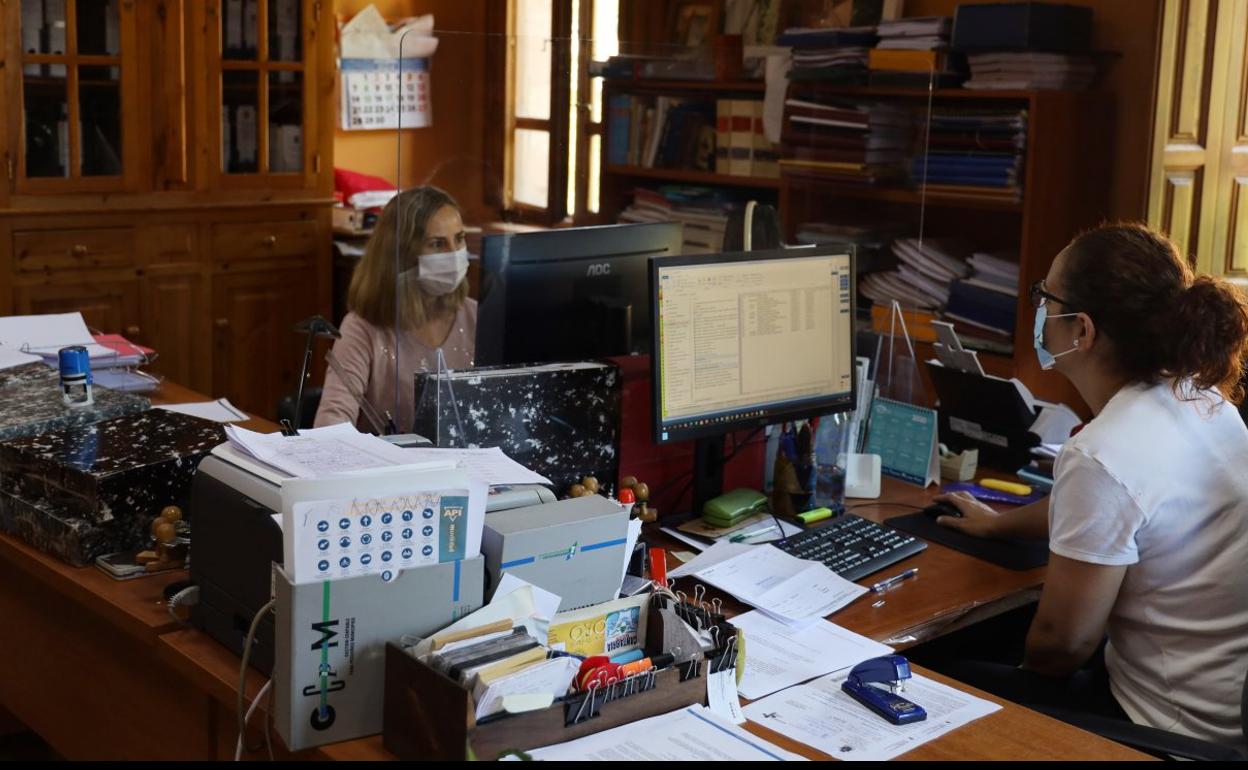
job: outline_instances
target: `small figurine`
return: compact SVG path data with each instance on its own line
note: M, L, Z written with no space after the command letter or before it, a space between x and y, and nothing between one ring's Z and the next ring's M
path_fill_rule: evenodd
M135 558L136 562L144 565L146 571L151 572L182 568L185 564L188 540L183 535L189 531L189 525L183 521L182 511L178 506L170 505L161 510L160 515L153 520L150 529L153 545L152 549L139 552Z

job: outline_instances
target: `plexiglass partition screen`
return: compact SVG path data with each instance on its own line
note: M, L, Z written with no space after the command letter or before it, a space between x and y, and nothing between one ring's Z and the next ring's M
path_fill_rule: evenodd
M405 61L389 97L399 125L391 130L394 167L389 176L403 193L386 225L386 279L394 291L389 350L395 360L393 391L379 409L391 412L402 431L410 428L413 372L438 368L437 350L451 369L473 364L475 301L491 276L479 274L477 253L482 233L556 226L675 221L684 223L684 253L736 252L745 248L747 208L752 248L836 243L856 250L859 352L876 360L890 396L922 402L921 363L932 356L933 320L952 321L966 344L1001 362L1013 355L1028 101L1020 92L980 92L962 88L965 64L947 50L948 21L849 26L817 2L809 12L759 19L735 2L708 16L701 4L655 3L667 17L644 24L617 0L511 0L506 20L486 21L504 33L413 25L394 42Z

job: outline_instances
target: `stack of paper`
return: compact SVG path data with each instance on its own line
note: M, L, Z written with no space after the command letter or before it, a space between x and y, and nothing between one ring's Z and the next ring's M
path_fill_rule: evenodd
M1035 89L1064 90L1086 90L1092 86L1097 73L1094 58L1086 54L1026 52L994 52L968 55L972 77L964 86L969 89L992 90L1030 90Z
M867 59L870 50L878 40L874 27L857 27L840 29L818 28L789 28L775 40L777 45L792 47L793 68L788 76L794 80L817 80L849 85L865 84L867 72Z
M844 760L876 761L893 759L968 723L999 710L998 704L973 696L919 675L906 680L905 697L925 709L929 717L925 721L903 725L893 725L842 691L841 686L847 677L847 671L780 692L746 706L745 713L750 720L829 755Z
M948 302L952 284L959 279L968 276L971 270L964 257L964 250L957 244L929 239L904 238L895 240L892 247L901 264L896 271L888 273L875 273L864 277L860 282L860 289L864 296L879 304L889 304L895 299L904 306L923 308L941 308Z
M403 450L374 436L360 432L347 423L323 428L304 430L297 436L285 436L279 433L263 434L229 425L225 428L230 444L240 452L290 477L299 478L315 478L338 474L382 468L413 465L417 462ZM452 462L440 462L427 467L455 467Z
M0 317L0 370L40 360L54 367L58 366L58 352L64 347L81 346L87 349L94 383L117 390L136 391L153 390L159 383L158 379L134 369L149 362L154 356L154 351L135 344L116 334L92 335L80 313Z
M510 458L498 447L480 449L438 448L412 448L401 450L409 462L450 461L473 476L492 486L534 484L551 485L550 480Z
M224 423L248 421L249 416L230 403L228 399L222 398L214 401L167 405L163 405L158 408Z
M837 575L821 563L799 559L769 545L749 545L719 542L694 559L669 573L672 578L689 574L730 594L740 600L785 623L803 625L835 612L865 593L867 589Z
M943 16L929 16L925 17L914 17L882 22L876 29L881 39L876 48L887 50L936 50L948 47L952 26L952 18Z

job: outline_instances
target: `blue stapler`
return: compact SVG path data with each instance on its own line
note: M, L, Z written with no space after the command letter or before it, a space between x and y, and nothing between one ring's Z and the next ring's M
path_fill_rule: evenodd
M853 668L842 686L844 692L894 724L907 724L925 720L928 716L923 708L897 694L904 689L904 680L911 678L910 668L906 658L899 655L890 655L864 661ZM878 685L887 685L886 689Z

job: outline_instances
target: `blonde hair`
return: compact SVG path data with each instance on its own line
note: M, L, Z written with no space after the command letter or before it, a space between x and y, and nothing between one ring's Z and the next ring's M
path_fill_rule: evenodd
M348 309L375 326L411 330L423 326L431 319L458 312L468 294L468 282L464 281L454 290L444 296L432 296L413 281L403 297L398 297L400 289L398 275L408 265L417 265L429 221L444 207L448 206L460 213L460 207L447 192L432 186L423 186L400 192L385 206L367 243L364 255L353 271L347 298Z

